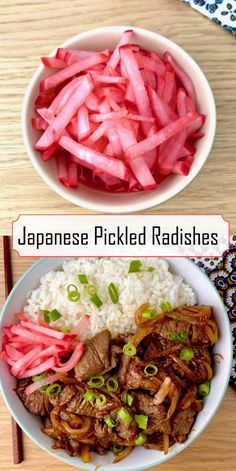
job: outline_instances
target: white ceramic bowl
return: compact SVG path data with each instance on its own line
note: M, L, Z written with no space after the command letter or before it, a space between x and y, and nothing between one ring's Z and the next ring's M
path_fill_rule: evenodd
M207 116L203 129L205 137L197 142L197 150L195 159L188 176L173 175L165 180L156 190L119 194L96 191L80 184L78 189L65 188L58 181L56 175L56 167L54 159L44 162L40 158L39 153L34 150L34 145L39 138L40 132L31 128L31 122L35 100L39 92L39 82L48 75L48 70L41 64L31 79L25 95L22 113L22 129L25 146L28 154L35 168L46 183L56 192L67 200L79 206L98 211L116 213L125 213L143 210L162 203L176 195L188 185L198 174L205 162L210 152L214 139L216 124L216 110L212 91L204 74L194 60L180 47L163 36L150 31L138 28L132 28L134 31L133 42L138 44L147 49L163 53L167 50L171 52L180 65L186 70L191 77L196 89L199 111ZM122 32L131 27L111 26L87 31L77 35L63 43L60 47L65 47L98 50L106 48L113 49ZM49 55L55 55L54 51Z
M183 445L176 444L172 446L168 455L164 456L162 452L153 450L147 450L138 447L122 462L115 465L111 464L112 456L99 457L93 453L94 464L83 464L79 458L68 456L63 450L51 450L53 441L40 431L40 419L27 411L24 407L14 391L15 380L10 374L8 367L4 362L0 362L0 385L3 396L9 410L26 434L43 449L58 459L81 469L95 471L97 464L101 465L100 471L139 471L160 464L174 456L189 446L201 433L212 419L222 400L226 390L229 378L232 356L232 342L229 322L225 308L218 293L207 277L197 266L187 259L172 258L167 259L175 272L183 277L195 290L200 304L208 304L213 307L215 317L219 327L219 339L213 350L223 356L222 363L215 363L214 374L211 386L211 392L204 402L204 408L199 414L187 441ZM25 304L28 291L37 287L41 276L53 269L58 269L62 263L62 258L46 258L37 262L26 272L14 287L3 308L0 321L0 345L1 343L1 328L15 322L15 313L20 311Z

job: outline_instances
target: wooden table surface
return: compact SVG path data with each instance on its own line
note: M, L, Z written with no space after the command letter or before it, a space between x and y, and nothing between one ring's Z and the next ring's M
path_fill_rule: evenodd
M202 172L189 187L173 199L150 212L167 213L223 213L226 219L230 220L232 232L236 230L236 200L235 183L236 161L235 157L236 141L236 103L235 99L236 79L236 48L235 37L230 33L196 12L178 0L151 0L147 1L133 0L64 0L36 0L0 0L0 38L2 48L0 106L0 139L1 153L0 174L1 178L0 193L0 230L2 234L11 232L11 220L16 218L19 213L80 213L89 212L68 203L50 189L41 179L32 166L24 148L21 135L20 114L24 91L33 73L39 64L40 56L46 55L59 44L71 36L90 28L108 25L132 25L153 30L168 37L187 50L198 63L208 78L215 96L218 116L217 134L213 150Z
M163 464L158 467L152 468L152 471L223 471L235 471L236 455L235 439L236 435L236 420L235 407L236 393L233 389L229 387L223 402L219 410L210 424L200 437L191 446L169 462ZM65 468L69 470L73 471L73 467L67 466L48 455L33 443L29 438L24 435L24 451L25 459L23 463L19 465L13 465L12 460L11 429L10 415L0 395L0 471L15 471L18 469L21 471L40 471L52 469L54 467L59 471L65 471ZM34 258L26 259L22 259L12 253L13 274L14 276L14 283L35 260ZM0 279L3 279L3 265L2 240L0 240ZM2 282L0 285L0 307L3 303L4 299L4 287Z

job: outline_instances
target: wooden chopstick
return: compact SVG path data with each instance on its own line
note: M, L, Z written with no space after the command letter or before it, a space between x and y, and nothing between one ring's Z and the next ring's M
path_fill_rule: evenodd
M5 288L5 297L7 298L13 286L12 277L11 257L10 252L10 240L8 236L3 236L3 242L4 262L4 266ZM23 445L22 430L14 419L13 416L11 421L12 427L12 438L13 454L13 458L14 464L20 464L23 460Z

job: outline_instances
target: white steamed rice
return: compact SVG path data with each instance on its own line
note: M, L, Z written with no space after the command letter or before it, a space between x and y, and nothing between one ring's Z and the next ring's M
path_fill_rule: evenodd
M145 272L128 274L130 259L124 258L98 258L90 259L81 258L63 262L61 270L56 271L50 271L41 278L39 287L30 292L24 311L30 318L37 319L39 309L51 310L56 308L63 316L52 324L58 327L73 327L86 312L90 315L90 321L84 337L89 338L104 328L108 328L113 336L125 332L135 332L134 312L141 304L149 302L151 307L161 313L160 301L167 298L173 308L184 304L191 305L196 304L196 295L192 288L179 276L172 273L167 260L155 258L142 259L142 270L151 266L156 269L152 272ZM97 288L97 292L103 303L100 309L90 302L90 298L86 290L86 286L79 283L78 274L86 274L90 284L94 284ZM69 302L67 295L67 288L68 284L76 284L81 295L79 302ZM112 281L119 291L119 301L116 305L112 303L107 291L107 287Z

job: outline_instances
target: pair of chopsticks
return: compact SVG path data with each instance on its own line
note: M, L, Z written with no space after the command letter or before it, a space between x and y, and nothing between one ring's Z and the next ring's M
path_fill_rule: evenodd
M8 236L3 236L3 241L4 263L4 268L5 290L5 297L7 298L13 286L12 277L11 261L10 248L10 241ZM20 464L23 460L23 450L22 431L21 429L13 417L11 422L12 426L12 436L13 458L14 464Z

